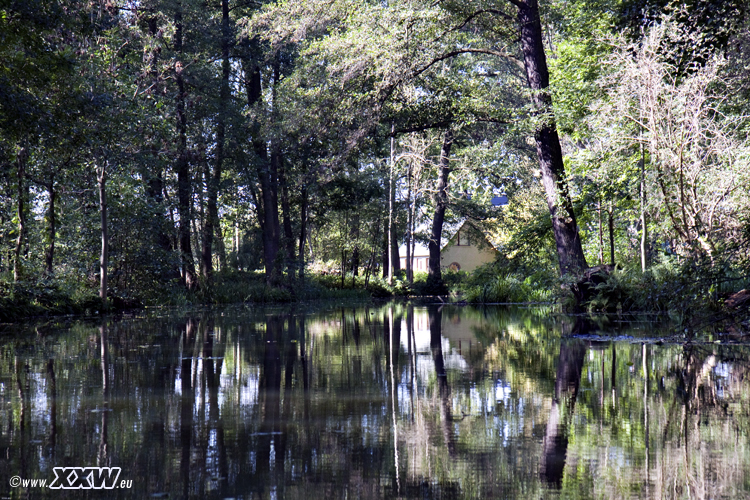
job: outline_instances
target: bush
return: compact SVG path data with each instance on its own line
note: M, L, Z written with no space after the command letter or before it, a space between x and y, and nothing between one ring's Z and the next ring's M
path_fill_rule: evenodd
M748 280L742 271L719 263L710 263L699 260L686 259L681 262L674 256L663 256L644 273L639 267L630 267L618 269L611 273L604 282L596 286L594 296L584 306L590 311L613 311L668 312L682 321L697 312L704 313L709 310L716 310L720 308L724 297L747 284Z
M518 260L509 260L505 255L501 255L494 262L486 264L476 269L468 275L464 273L454 287L468 303L511 303L550 302L556 299L556 294L560 289L560 282L555 272L546 266L538 266L534 269L528 267Z
M16 321L35 316L73 314L80 314L97 311L101 308L101 302L97 295L76 285L62 281L55 281L48 279L41 279L36 281L0 282L0 321Z
M553 298L552 288L533 276L525 277L513 274L491 276L482 283L476 283L468 286L464 293L464 297L467 302L478 303L513 303L536 302L550 302ZM478 277L471 280L476 281Z

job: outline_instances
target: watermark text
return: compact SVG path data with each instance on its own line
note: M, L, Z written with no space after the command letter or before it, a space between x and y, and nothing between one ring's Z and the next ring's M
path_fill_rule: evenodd
M38 488L61 489L101 489L132 488L132 480L118 480L121 471L121 467L53 467L55 478L48 484L48 479L30 479L17 476L11 477L9 483L12 488Z

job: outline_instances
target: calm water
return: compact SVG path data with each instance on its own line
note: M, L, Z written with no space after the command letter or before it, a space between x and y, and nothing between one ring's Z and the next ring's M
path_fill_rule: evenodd
M282 312L238 309L90 322L2 328L0 336L0 497L13 498L543 498L750 498L750 348L709 343L686 346L639 341L661 333L649 323L592 324L539 309L416 307L401 305ZM126 487L105 491L10 487L10 477L54 480L54 467L119 467Z

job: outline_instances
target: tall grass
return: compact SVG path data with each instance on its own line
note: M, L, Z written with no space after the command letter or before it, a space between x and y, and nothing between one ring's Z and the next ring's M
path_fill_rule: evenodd
M467 302L474 303L516 303L539 302L549 302L554 299L553 288L549 285L541 282L533 277L524 277L511 273L503 275L499 275L489 278L484 283L468 286L464 293L464 297Z

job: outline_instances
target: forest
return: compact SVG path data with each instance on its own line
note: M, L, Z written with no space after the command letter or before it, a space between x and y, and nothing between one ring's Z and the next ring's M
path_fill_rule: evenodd
M245 302L285 302L319 298L448 294L452 300L474 302L557 302L591 311L670 311L680 316L747 312L750 301L750 135L750 24L743 0L278 0L0 0L0 321L44 313L66 313L157 305ZM441 266L440 249L467 219L484 233L498 251L496 260L470 273ZM429 249L427 269L412 269L417 244ZM494 206L493 197L507 197L507 204Z

